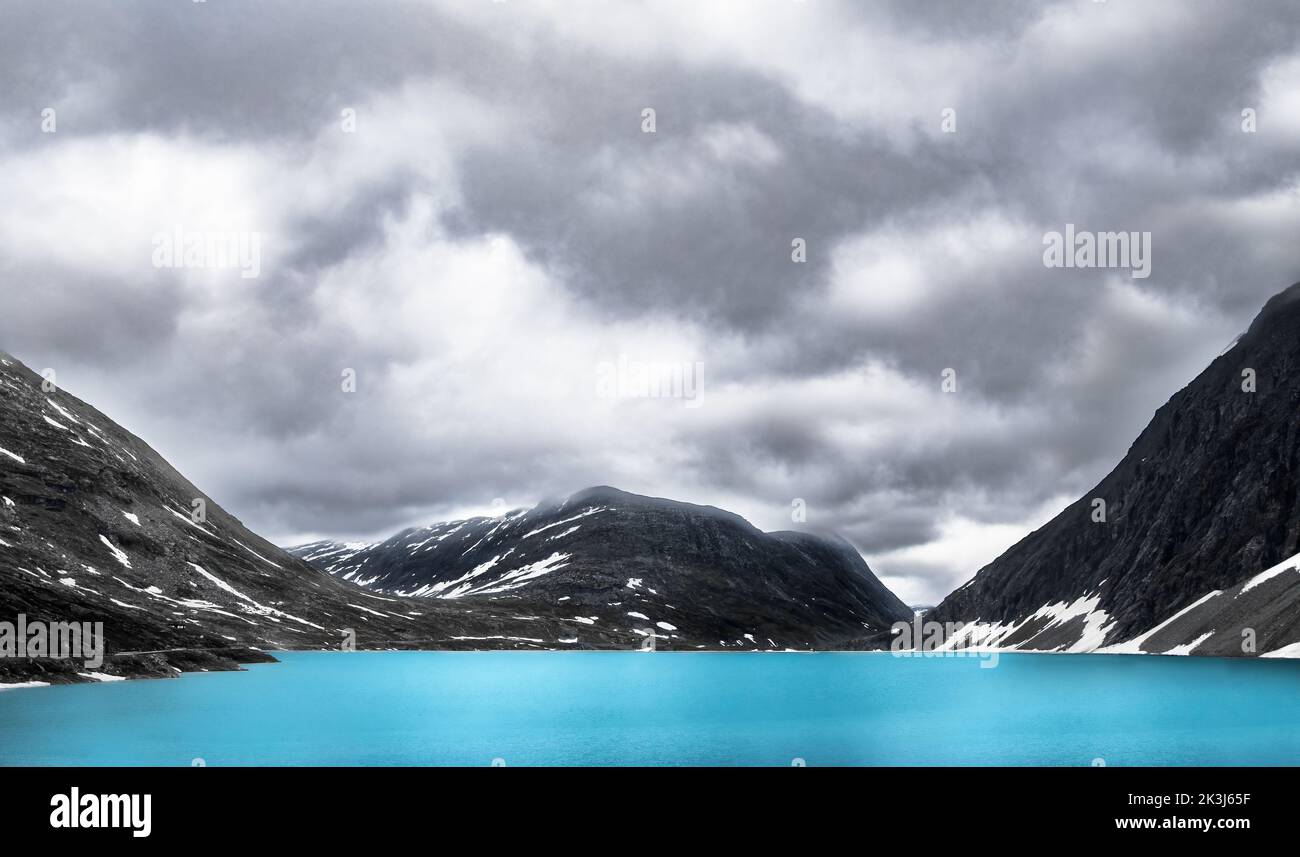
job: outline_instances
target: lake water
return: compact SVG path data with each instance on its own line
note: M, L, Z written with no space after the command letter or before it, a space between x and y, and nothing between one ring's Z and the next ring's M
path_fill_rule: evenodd
M490 765L744 765L941 765L1139 765L1300 764L1300 661L1104 656L1003 655L992 670L973 658L896 658L886 654L596 653L490 652L312 653L279 653L282 663L250 666L247 672L188 674L176 679L41 688L0 692L0 765L189 765L199 758L209 765Z

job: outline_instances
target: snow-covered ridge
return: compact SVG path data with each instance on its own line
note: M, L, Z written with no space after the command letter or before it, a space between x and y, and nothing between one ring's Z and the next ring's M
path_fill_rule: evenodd
M290 548L290 552L333 576L375 591L405 597L456 599L468 596L501 594L522 588L542 577L565 567L572 553L550 549L540 554L525 541L544 534L536 543L560 542L577 533L582 525L575 522L612 509L609 505L592 505L574 514L538 525L532 524L542 512L541 507L516 511L497 518L475 518L442 522L404 532L384 542L366 543L315 542ZM418 562L420 567L437 562L465 570L413 587L391 577L391 556L405 556L405 562ZM479 558L488 550L491 555L469 567L465 559L476 550Z

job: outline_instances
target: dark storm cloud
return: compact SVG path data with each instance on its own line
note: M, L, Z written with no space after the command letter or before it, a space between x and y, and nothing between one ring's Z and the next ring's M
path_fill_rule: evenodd
M201 3L143 0L127 10L116 4L92 2L43 3L18 1L6 4L6 26L0 33L0 78L16 82L3 106L10 118L33 115L84 85L93 87L95 98L66 127L70 133L90 134L149 129L163 133L195 133L228 140L300 137L337 118L340 109L377 89L390 88L443 66L455 68L492 60L492 44L416 3L357 4L338 0L284 0L274 3L240 0Z
M585 114L554 117L549 131L511 145L507 158L496 152L471 157L464 166L465 207L459 226L471 232L502 229L519 238L542 261L574 272L568 284L609 312L634 314L660 307L743 328L766 328L779 323L783 305L824 278L829 248L850 232L869 228L894 211L900 200L922 206L959 180L960 167L927 147L906 156L865 135L848 134L818 110L804 107L777 86L737 75L708 74L664 67L600 70L600 86L587 88L581 74L567 109ZM675 171L697 163L706 191L683 198L647 182L626 191L617 214L591 201L629 172L648 176ZM709 149L710 129L721 136L737 126L769 138L781 155L774 163L758 163ZM811 249L807 268L793 268L790 258L794 238L803 238ZM654 135L641 133L638 104L655 108L658 127Z
M1204 366L1274 293L1300 277L1295 244L1300 137L1261 80L1296 55L1300 16L1288 3L831 3L706 6L613 7L512 1L507 4L280 2L9 4L0 38L0 151L17 214L1 222L3 346L30 362L60 365L252 527L272 537L372 535L502 498L514 504L596 483L740 507L765 527L780 527L793 497L808 501L811 525L835 529L894 567L914 598L935 600L984 560L952 535L954 518L993 528L1028 526L1044 505L1087 489L1117 460L1156 407ZM141 156L107 148L133 138L161 141L147 158L175 158L181 177L211 168L239 189L221 204L266 231L267 267L258 283L207 282L116 261L80 199L117 192L125 220L150 230L175 215L168 202L114 183L113 170L139 169ZM706 402L698 411L604 406L587 395L592 365L619 355L705 361ZM1071 222L1083 229L1151 231L1153 275L1044 269L1040 237ZM104 175L50 190L16 172L97 162ZM353 399L338 394L343 367L364 379ZM960 393L941 399L938 373L956 368ZM40 110L58 108L59 134L40 134ZM358 109L357 135L338 132L342 108ZM1258 135L1241 133L1241 110L1260 110ZM808 240L807 264L790 261L794 237ZM957 133L940 132L940 110L956 110ZM641 133L645 107L656 110L656 134Z
M0 334L15 355L39 353L76 354L86 361L117 365L133 363L151 357L141 349L174 336L184 297L175 290L156 287L161 276L154 272L144 281L125 281L111 274L0 262L0 276L5 284L0 290Z

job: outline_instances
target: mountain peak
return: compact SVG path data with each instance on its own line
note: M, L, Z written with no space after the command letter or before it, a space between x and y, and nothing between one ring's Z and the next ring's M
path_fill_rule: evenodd
M1267 301L1248 329L1247 336L1257 333L1278 323L1289 322L1300 316L1300 283L1297 283L1276 294Z
M1004 553L926 615L928 620L974 622L962 644L1079 651L1124 644L1136 651L1244 655L1243 640L1248 637L1261 653L1300 641L1300 574L1292 573L1300 562L1300 462L1294 430L1300 395L1300 283L1271 298L1239 341L1160 408L1118 465L1094 489Z
M511 516L442 523L402 533L360 551L329 543L298 546L289 550L334 577L363 585L378 595L456 601L479 598L562 604L598 626L630 627L632 633L660 635L662 645L696 648L857 647L864 638L881 638L893 622L906 619L911 612L875 578L859 554L846 543L808 534L765 534L735 514L711 507L634 494L608 486L593 486Z

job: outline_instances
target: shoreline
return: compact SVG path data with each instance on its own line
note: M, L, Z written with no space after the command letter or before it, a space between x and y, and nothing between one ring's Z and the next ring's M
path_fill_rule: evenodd
M108 658L126 658L132 666L121 674L104 672L106 664L94 670L77 666L76 662L47 660L31 664L31 670L0 670L0 679L13 678L17 681L0 681L0 693L46 687L176 678L204 672L241 672L246 665L279 663L278 654L288 653L373 654L407 652L472 654L505 652L547 654L563 653L624 654L834 655L865 655L888 656L900 659L976 659L990 655L1099 656L1114 657L1159 657L1203 660L1244 661L1265 660L1282 662L1300 660L1300 645L1291 645L1270 653L1236 656L1104 651L1062 652L1042 650L988 649L932 652L842 649L738 649L714 648L647 651L630 649L455 648L373 648L344 652L337 649L274 649L236 648L225 650L180 649L145 653L126 653ZM190 667L185 669L175 663Z

